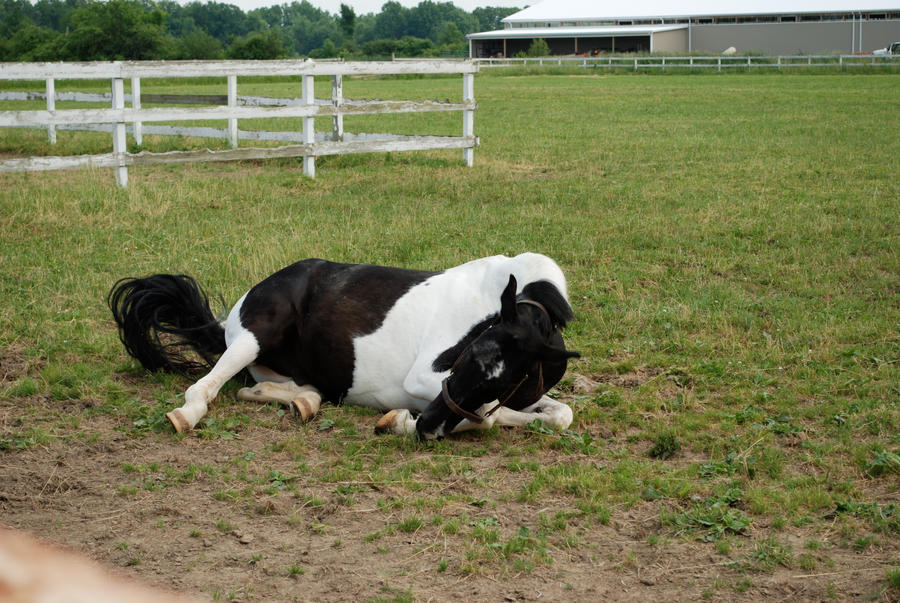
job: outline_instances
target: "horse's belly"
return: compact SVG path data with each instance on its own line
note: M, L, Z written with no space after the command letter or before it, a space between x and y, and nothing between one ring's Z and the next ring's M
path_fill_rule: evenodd
M344 399L344 403L386 411L396 409L423 410L429 402L411 397L401 388L385 388L374 390L352 387Z

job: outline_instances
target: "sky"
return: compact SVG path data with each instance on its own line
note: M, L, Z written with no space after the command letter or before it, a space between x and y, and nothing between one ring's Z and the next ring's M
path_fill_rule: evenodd
M530 4L536 4L535 0L524 2L516 0L452 0L453 4L469 13L476 8L485 6L508 7L524 7ZM381 6L388 0L343 0L343 3L353 8L357 15L380 12ZM292 2L294 0L217 0L238 6L245 12L258 8L278 5ZM332 14L339 14L342 0L307 0L313 5ZM416 6L421 0L398 0L401 5L408 7Z

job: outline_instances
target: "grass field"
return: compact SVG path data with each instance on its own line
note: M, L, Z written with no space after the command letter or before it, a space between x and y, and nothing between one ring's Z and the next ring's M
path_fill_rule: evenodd
M625 592L632 598L897 599L900 595L900 129L899 75L504 75L494 72L476 76L476 167L464 168L459 151L319 158L316 180L303 179L299 161L131 168L128 190L116 190L111 170L0 175L0 508L6 524L29 529L146 577L221 600L316 598L420 600L467 596L588 599ZM238 403L228 388L195 433L176 437L161 418L188 384L177 378L144 375L125 356L105 307L105 294L118 277L185 271L230 303L273 270L305 256L438 270L482 255L543 251L565 270L577 319L566 333L567 345L583 353L557 391L576 411L570 431L496 431L429 444L370 434L375 415L350 408L329 408L310 425L293 425L276 408ZM460 98L460 78L346 81L347 98ZM50 148L41 132L2 131L0 156L106 152L108 136L59 132L59 149ZM459 134L462 125L457 115L347 118L347 130ZM240 93L297 96L298 83L252 82ZM88 530L96 504L130 527ZM168 151L177 142L149 137L144 148ZM334 571L359 562L352 575Z

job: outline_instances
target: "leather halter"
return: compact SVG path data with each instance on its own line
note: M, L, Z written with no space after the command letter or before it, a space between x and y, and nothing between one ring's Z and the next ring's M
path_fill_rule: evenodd
M530 376L530 372L526 373L524 377L501 399L498 399L498 404L485 413L484 417L468 411L460 407L452 398L448 389L448 381L453 372L468 349L468 346L460 355L451 368L451 375L449 375L442 380L442 398L445 404L451 412L474 423L483 423L485 419L507 403ZM545 314L552 324L552 320L546 308L541 304L533 300L524 299L516 302L517 304L522 304L531 305L538 308ZM542 365L538 360L535 363L538 373L538 385L537 392L543 388L543 376Z

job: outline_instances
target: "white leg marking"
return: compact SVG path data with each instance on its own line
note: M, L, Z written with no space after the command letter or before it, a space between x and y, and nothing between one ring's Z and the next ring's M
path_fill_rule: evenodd
M311 385L304 385L300 386L291 380L284 382L274 382L264 381L252 387L245 387L238 391L238 399L267 402L276 401L288 406L294 413L298 414L303 422L310 420L319 410L321 403L321 393Z
M248 367L248 370L256 383L261 383L266 381L278 383L285 383L293 380L289 377L282 375L267 367L262 365L253 365Z
M520 411L502 407L489 416L485 417L483 422L477 423L464 419L453 429L452 434L473 430L487 430L494 426L524 427L536 419L540 419L544 425L552 429L561 430L568 428L573 420L572 410L567 404L552 399L544 395L539 401ZM408 410L392 410L384 415L376 426L376 433L393 433L398 435L413 434L416 430L416 422ZM496 405L495 401L479 407L475 413L482 416ZM435 438L444 436L442 424L431 436Z
M208 405L225 383L242 369L252 363L257 357L259 350L259 345L254 335L248 331L244 331L241 335L232 342L209 373L188 388L185 394L185 405L166 414L178 432L192 429L207 412Z
M573 421L573 412L567 404L552 399L547 396L543 396L539 401L520 411L516 411L505 407L498 409L492 416L496 417L496 424L501 426L520 427L527 425L536 419L540 419L546 427L557 430L567 429Z
M416 423L417 419L414 419L409 411L404 408L399 410L391 410L380 418L375 428L376 433L392 433L398 435L414 434L416 431Z
M451 433L456 433L473 430L489 430L497 421L499 410L489 416L485 416L486 412L496 406L496 402L490 402L479 407L474 413L485 418L481 424L464 419L455 427Z

